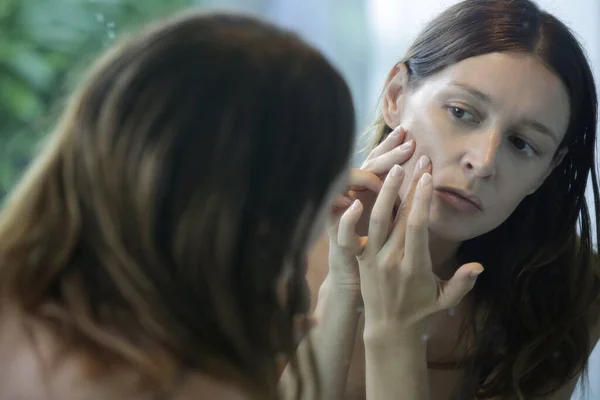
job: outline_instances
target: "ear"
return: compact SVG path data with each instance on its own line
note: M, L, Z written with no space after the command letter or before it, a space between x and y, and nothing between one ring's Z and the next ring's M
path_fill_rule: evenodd
M408 69L405 63L401 62L396 64L389 74L385 86L383 96L383 108L382 112L385 123L392 129L400 125L404 100L408 82Z
M568 148L564 148L560 150L559 150L554 157L546 173L543 177L535 187L529 194L533 194L544 182L557 166L559 166L568 152Z

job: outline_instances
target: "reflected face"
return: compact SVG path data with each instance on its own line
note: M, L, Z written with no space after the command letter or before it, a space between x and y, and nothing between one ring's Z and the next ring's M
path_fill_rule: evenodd
M569 97L566 89L558 77L533 56L513 53L491 53L461 61L426 79L416 89L394 90L394 85L402 86L402 71L392 78L386 90L384 117L390 127L403 126L416 141L416 155L404 166L409 179L419 156L428 155L432 162L432 174L435 193L430 216L430 227L433 232L445 239L463 241L489 232L505 221L525 197L537 189L564 155L557 151L567 129L569 121ZM406 178L400 194L407 193L410 180Z

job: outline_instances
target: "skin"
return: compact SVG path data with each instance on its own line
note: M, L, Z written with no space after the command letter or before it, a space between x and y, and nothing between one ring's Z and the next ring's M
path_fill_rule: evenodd
M569 99L567 91L561 81L533 55L514 53L494 53L463 60L426 79L417 89L410 89L407 84L407 74L404 66L393 72L386 89L383 118L389 126L403 126L417 143L414 156L404 166L410 177L417 161L423 154L431 158L434 192L430 221L432 258L437 265L452 258L459 244L463 241L489 232L506 220L525 197L537 189L565 154L556 152L568 126L569 118ZM480 198L483 210L475 213L460 212L440 199L436 188L451 187L470 191ZM406 194L410 179L406 179L400 191L401 197ZM535 125L544 125L551 134L542 133ZM473 90L485 95L486 99L478 95Z
M406 128L407 136L416 142L413 156L407 161L398 159L397 163L403 165L405 175L399 190L400 198L406 198L418 172L417 163L424 155L430 159L431 183L431 197L427 220L431 279L448 279L456 272L455 252L461 242L488 232L506 220L522 200L538 188L565 154L557 150L569 123L569 97L563 83L534 56L515 53L493 53L461 61L424 80L415 88L409 86L406 68L401 64L390 73L384 92L383 117L388 126ZM408 364L394 367L428 387L413 387L417 399L447 399L461 375L461 370L426 370L422 361L458 361L465 355L470 343L464 341L455 349L460 325L470 301L468 296L449 312L434 312L422 309L424 317L412 326L400 318L391 318L387 327L377 321L377 329L373 329L369 320L361 319L348 380L346 399L365 399L365 376L369 376L369 368L381 361L392 366L389 358L393 347ZM444 187L466 190L479 198L480 209L467 212L454 206L442 192ZM309 277L325 276L324 254L313 254L311 260L322 260L309 267ZM575 380L548 399L557 400L569 399L575 384ZM427 284L405 287L414 299L421 297ZM364 215L368 222L374 197L360 196L364 205ZM379 287L380 296L394 295L393 286L387 293ZM592 344L597 342L597 329L593 329ZM415 344L424 337L426 346ZM384 332L379 335L366 334L373 331ZM368 305L365 299L365 314L369 314ZM395 381L403 383L400 373ZM321 242L316 251L324 251ZM369 161L362 168L370 169ZM405 252L412 251L406 243ZM367 365L365 370L365 341ZM378 310L371 309L371 315Z
M54 363L58 341L55 335L42 326L32 326L35 345L30 339L29 332L25 331L17 313L9 311L3 313L0 323L0 368L3 372L0 376L0 392L5 400L57 400L61 399L78 400L105 400L123 398L134 400L157 400L157 393L138 393L139 375L130 368L122 366L114 366L111 374L100 379L91 379L84 373L88 360L85 355L71 353L61 358L59 363ZM189 374L168 400L184 400L200 398L212 398L222 400L247 400L251 398L234 382L223 382L201 373L194 372Z

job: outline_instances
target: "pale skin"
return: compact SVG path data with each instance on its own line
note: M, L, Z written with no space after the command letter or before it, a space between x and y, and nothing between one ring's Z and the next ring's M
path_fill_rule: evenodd
M387 237L386 219L372 217L378 201L383 201L389 213L391 202L380 200L384 194L367 196L360 192L348 195L362 199L361 207L347 210L348 232L352 232L355 224L358 235L344 234L356 240L346 248L358 256L357 264L348 263L346 283L352 276L361 282L365 311L360 321L346 392L346 399L380 399L393 398L447 400L461 376L461 370L428 370L426 362L462 360L470 345L462 342L455 350L460 325L470 298L459 299L469 291L469 276L485 267L475 264L457 265L454 256L461 242L488 232L508 218L520 201L539 187L565 154L557 148L565 134L569 119L569 98L563 83L538 60L530 55L503 53L478 56L455 64L428 78L416 88L408 87L406 70L400 63L390 74L384 91L383 116L389 127L402 127L407 133L396 135L394 149L409 139L415 140L414 155L408 160L395 154L396 163L403 165L402 179L389 176L385 184L398 186L403 211ZM309 266L309 281L318 288L318 278L326 275L322 241L311 258L313 264ZM477 198L478 207L463 207L445 193L447 188L462 191ZM451 296L439 297L432 291L433 283L441 279L453 281ZM431 179L412 204L412 189L422 173L431 173ZM569 400L576 384L575 380L545 400ZM408 240L407 219L414 215L418 222L408 223L420 233L419 240ZM415 168L424 155L430 161L425 171ZM592 327L592 345L598 341L598 327ZM372 163L368 158L362 168L368 171ZM368 249L375 236L376 250ZM368 230L368 240L359 240ZM356 273L356 264L360 266L360 278Z

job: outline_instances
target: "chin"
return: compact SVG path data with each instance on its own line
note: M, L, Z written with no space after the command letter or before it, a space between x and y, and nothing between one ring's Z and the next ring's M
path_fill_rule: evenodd
M430 220L429 231L437 238L445 241L454 242L462 242L474 238L480 235L473 233L471 228L462 224L450 223L443 221L434 220Z
M453 213L449 215L434 207L433 207L430 214L429 221L429 228L430 232L440 239L453 242L461 242L475 238L485 233L482 229L478 229L479 225L477 221L467 216L459 215Z

